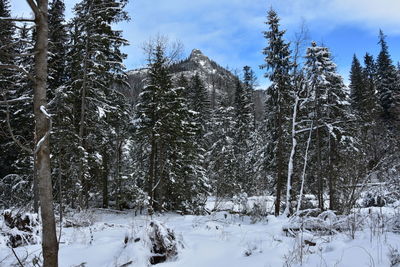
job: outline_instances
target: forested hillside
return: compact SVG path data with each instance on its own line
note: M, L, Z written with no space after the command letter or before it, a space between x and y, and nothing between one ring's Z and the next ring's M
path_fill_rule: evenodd
M357 209L376 207L397 208L400 202L400 156L399 152L400 120L400 68L393 60L383 30L376 37L380 52L375 55L368 53L361 58L353 57L348 86L339 72L330 48L319 42L307 41L301 33L290 43L276 11L268 8L263 34L265 47L260 55L260 66L269 82L268 88L259 88L255 72L247 65L235 71L223 67L195 48L187 58L180 56L182 49L161 35L147 41L143 51L148 63L138 69L128 71L123 64L128 55L123 53L122 48L129 45L122 31L116 28L117 23L131 20L125 8L128 0L82 0L74 7L72 19L65 19L65 6L63 0L41 1L28 0L36 18L18 18L11 14L9 0L0 0L0 208L4 211L0 234L0 249L41 242L31 237L16 242L10 230L17 226L16 219L11 223L6 217L27 213L34 217L41 211L42 219L30 219L53 227L43 229L43 250L48 249L46 232L56 243L55 221L76 226L62 216L97 209L119 212L133 211L135 215L156 216L171 212L186 215L208 216L222 211L241 216L250 216L253 223L272 216L290 217L292 222L311 212L317 216L350 216ZM301 230L297 223L281 228L292 235ZM395 229L400 226L397 212L388 219ZM306 230L312 232L324 227L310 225ZM53 254L44 252L44 257L54 257L58 250L53 250ZM44 266L55 266L53 261L44 262Z

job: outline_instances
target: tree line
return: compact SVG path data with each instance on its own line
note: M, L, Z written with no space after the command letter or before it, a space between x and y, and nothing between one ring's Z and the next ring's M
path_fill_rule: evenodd
M292 43L287 41L277 13L272 9L268 11L264 35L266 46L263 51L264 63L260 66L271 83L266 90L265 112L262 119L255 119L254 97L256 84L255 72L248 66L234 79L233 97L223 93L216 95L210 89L200 73L194 70L188 75L172 76L172 70L177 66L167 41L159 37L148 43L145 51L147 58L145 85L133 106L123 93L129 86L123 63L126 56L120 49L128 44L121 31L114 29L115 23L130 20L125 9L128 0L83 0L74 7L74 17L67 22L64 16L65 6L62 0L52 0L48 10L48 81L45 120L50 122L49 143L51 154L51 176L54 200L59 206L73 208L105 207L146 209L150 212L161 211L178 211L186 213L202 213L208 196L213 195L218 199L266 194L276 196L274 215L292 213L307 206L303 194L315 194L320 209L329 209L345 212L351 209L358 197L356 186L367 182L370 173L389 161L396 151L399 113L399 69L393 64L383 31L379 35L380 52L376 59L370 54L365 54L363 66L354 55L350 76L350 85L346 86L338 72L328 47L313 42L302 52L302 47L305 43L304 32ZM1 67L0 136L0 168L1 206L6 207L25 205L31 202L36 212L39 206L37 145L42 139L34 131L33 86L37 83L36 58L39 37L38 27L28 23L2 19L0 30ZM0 17L11 18L9 0L0 0Z

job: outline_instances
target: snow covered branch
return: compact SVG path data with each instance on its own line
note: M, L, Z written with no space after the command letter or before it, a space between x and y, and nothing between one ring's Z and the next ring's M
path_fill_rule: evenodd
M34 82L36 81L34 77L26 70L22 67L16 65L8 64L0 64L0 69L13 69L18 70L25 74L30 80Z
M32 100L32 98L30 97L22 97L18 98L10 100L6 100L0 101L0 105L7 105L19 102L23 102Z

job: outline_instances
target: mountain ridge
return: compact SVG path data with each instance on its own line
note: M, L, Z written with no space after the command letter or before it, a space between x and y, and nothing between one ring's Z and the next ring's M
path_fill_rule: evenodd
M219 102L223 99L228 99L229 103L233 103L235 91L235 84L238 78L238 77L229 70L221 66L216 62L208 57L200 49L194 48L188 57L175 63L170 66L171 75L174 82L182 75L189 80L197 73L200 77L209 93L212 107L217 107ZM123 93L129 98L131 103L135 105L139 94L146 85L147 68L144 67L131 70L127 72L128 82L131 88L129 89L123 89ZM259 120L262 118L263 108L263 104L265 101L265 90L254 90L253 99L256 111L256 119Z

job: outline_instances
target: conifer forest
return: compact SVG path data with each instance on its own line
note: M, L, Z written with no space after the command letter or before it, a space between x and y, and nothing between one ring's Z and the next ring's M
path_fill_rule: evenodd
M199 48L190 47L186 55L183 43L167 37L166 31L142 41L143 65L132 69L124 66L130 55L125 50L130 44L120 23L136 24L135 17L127 8L128 0L77 0L71 11L66 8L68 0L0 0L0 266L86 267L169 266L195 267L270 266L400 266L400 63L395 62L399 49L390 45L383 26L375 32L375 50L362 55L354 48L349 72L344 73L336 61L340 53L312 36L304 23L293 36L288 33L277 9L267 4L261 6L264 16L258 38L265 44L258 54L258 65L247 64L235 69L222 66ZM15 1L24 3L31 12L20 14L11 8Z

